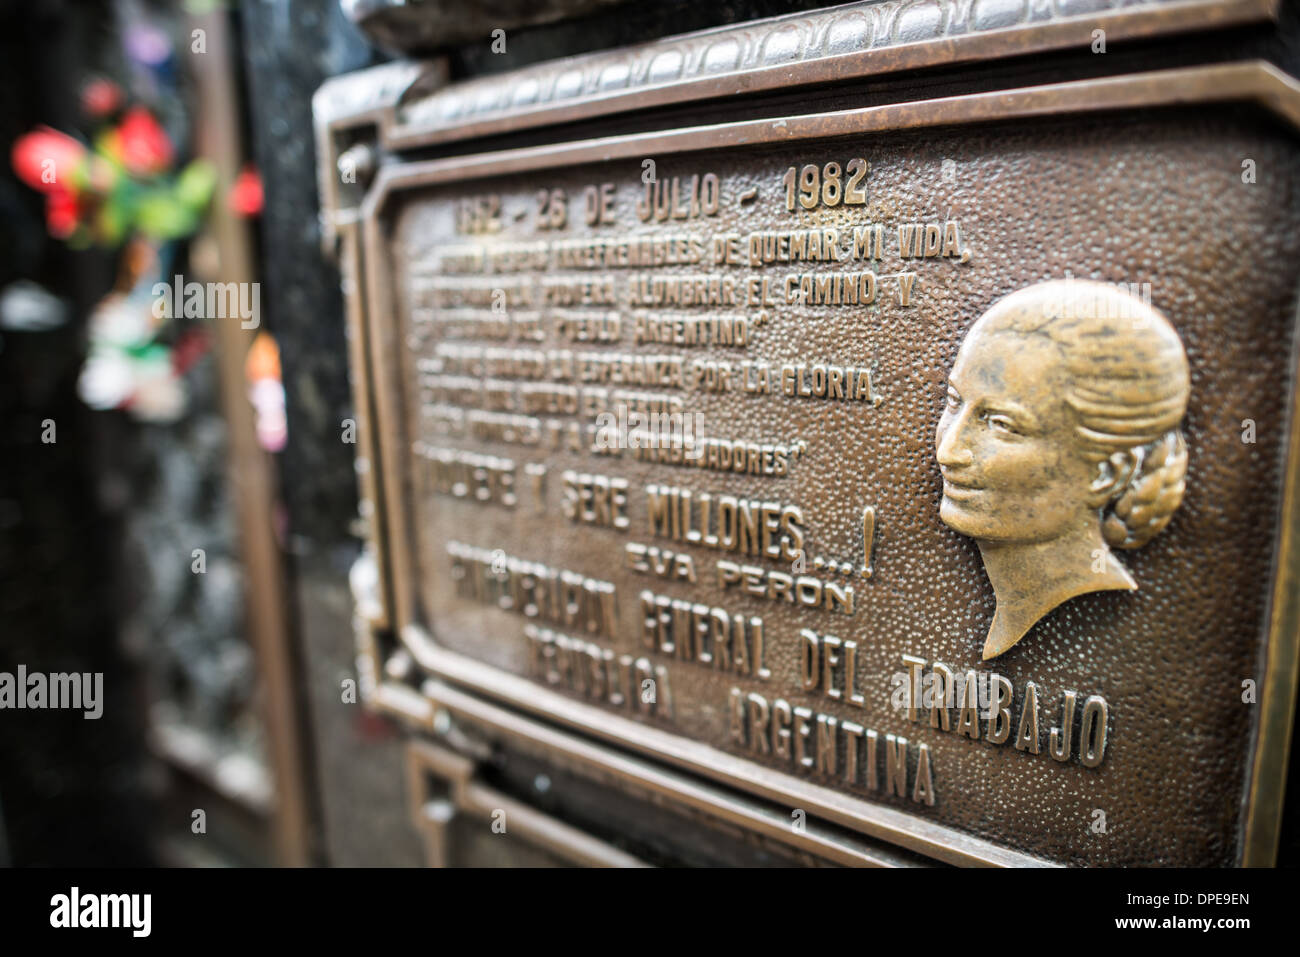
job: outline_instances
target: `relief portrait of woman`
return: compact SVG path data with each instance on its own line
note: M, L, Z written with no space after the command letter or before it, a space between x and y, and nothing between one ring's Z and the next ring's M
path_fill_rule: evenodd
M1071 598L1094 591L1136 589L1138 585L1111 550L1141 547L1167 525L1184 496L1187 450L1181 427L1191 386L1184 347L1169 321L1141 297L1109 284L1068 279L1037 284L1000 299L974 323L963 341L949 377L946 404L936 430L936 457L942 476L941 520L954 530L976 540L996 598L996 611L982 652L985 661L1010 649L1049 611Z

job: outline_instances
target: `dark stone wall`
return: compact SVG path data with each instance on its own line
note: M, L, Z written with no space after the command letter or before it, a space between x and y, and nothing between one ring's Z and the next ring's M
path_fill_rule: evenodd
M263 178L266 201L260 224L262 304L265 325L279 341L288 414L288 447L277 457L288 518L287 548L302 668L299 677L303 687L320 827L317 860L336 865L414 865L420 863L419 846L408 827L401 752L392 725L342 701L341 682L355 676L352 606L347 574L361 547L352 530L358 511L352 446L342 441L342 421L353 416L339 274L320 252L311 97L327 77L367 67L382 60L343 16L337 3L248 0L240 7L243 60L251 137L249 147Z
M42 198L15 179L8 161L8 145L39 122L66 129L76 124L76 82L84 70L108 57L105 39L108 3L0 3L0 142L6 146L0 169L0 289L19 278L34 280L68 300L70 321L60 328L41 332L0 331L0 672L103 672L104 716L94 721L73 710L0 710L0 865L140 865L150 860L142 777L144 735L140 676L118 643L114 549L119 529L103 502L98 464L103 446L119 436L117 415L90 412L77 397L76 384L83 356L85 316L112 279L112 260L101 253L71 253L45 233ZM53 420L55 442L42 442L44 420Z

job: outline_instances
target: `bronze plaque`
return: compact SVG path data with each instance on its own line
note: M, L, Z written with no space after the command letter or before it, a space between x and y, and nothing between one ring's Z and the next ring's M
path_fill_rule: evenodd
M1300 231L1296 83L1257 63L1191 69L383 165L360 210L365 299L356 296L360 394L370 398L383 610L373 614L399 641L387 650L364 638L380 699L419 717L418 696L453 687L756 796L799 829L804 816L958 864L1224 865L1262 860L1258 801L1277 776L1294 685L1294 335Z

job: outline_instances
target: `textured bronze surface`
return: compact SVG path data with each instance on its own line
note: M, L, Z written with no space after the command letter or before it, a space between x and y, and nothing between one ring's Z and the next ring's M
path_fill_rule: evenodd
M1296 183L1295 86L1266 67L1247 63L384 167L365 205L364 395L373 395L382 594L370 618L398 630L400 649L362 636L371 698L427 729L435 707L475 711L459 687L744 791L796 821L801 813L946 861L991 863L1224 864L1251 859L1255 786L1267 772L1293 692L1294 612L1272 598L1275 531L1289 474L1295 255L1300 251ZM1080 589L988 664L980 660L997 604L976 543L946 526L935 442L958 349L977 319L1008 294L1065 277L1122 285L1168 320L1185 350L1190 382L1184 421L1187 492L1156 540L1124 558L1137 591ZM674 411L675 462L625 447L638 430L632 411ZM745 469L723 468L719 440L744 454ZM1243 161L1270 172L1269 183L1243 181ZM1243 682L1265 691L1259 705L1245 701Z

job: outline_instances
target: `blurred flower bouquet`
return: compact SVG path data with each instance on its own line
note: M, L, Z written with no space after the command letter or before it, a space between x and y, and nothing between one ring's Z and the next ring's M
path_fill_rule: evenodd
M124 107L122 91L110 81L97 78L83 88L83 108L101 124L90 146L67 134L43 126L17 140L12 149L12 165L20 179L45 195L47 229L74 249L95 246L122 249L117 285L97 306L90 320L88 357L79 381L80 397L94 409L123 408L144 421L173 421L185 411L184 371L207 349L207 338L201 329L180 330L168 328L174 320L154 308L152 292L155 283L167 277L178 242L192 236L200 227L216 186L215 170L205 160L194 160L177 172L173 143L152 113L142 105Z
M12 154L13 169L24 182L46 195L46 223L51 234L80 249L93 243L114 248L135 232L156 243L188 237L197 230L215 187L215 172L205 160L192 160L178 175L173 172L174 151L171 142L153 115L140 105L125 111L119 120L102 128L90 149L72 137L44 126L16 140ZM101 103L109 93L83 99Z

